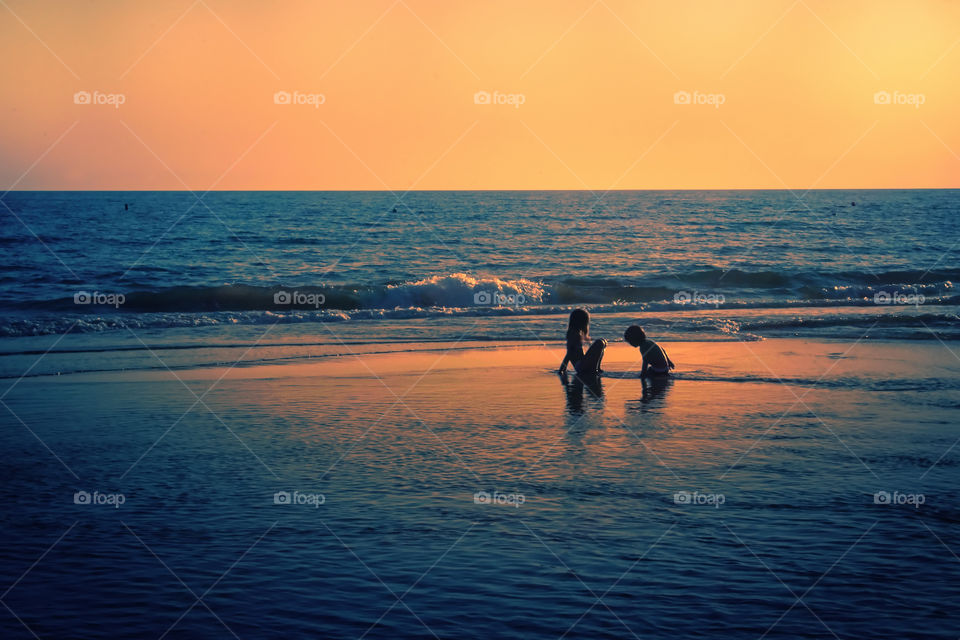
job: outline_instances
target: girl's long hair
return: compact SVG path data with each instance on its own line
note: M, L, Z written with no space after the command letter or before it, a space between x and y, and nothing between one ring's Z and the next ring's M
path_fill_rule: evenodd
M587 338L589 335L589 313L585 310L581 308L577 308L571 312L567 331L567 339L577 336L581 338Z

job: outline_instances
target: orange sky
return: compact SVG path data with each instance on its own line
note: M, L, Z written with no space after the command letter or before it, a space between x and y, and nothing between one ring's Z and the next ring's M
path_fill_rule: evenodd
M960 187L960 3L945 0L865 1L778 0L597 1L398 0L312 1L186 0L155 3L109 0L4 0L0 5L0 110L0 187L23 189L491 189ZM277 91L295 93L305 104L275 104ZM475 104L477 91L491 92L504 104ZM83 90L105 104L75 104L74 94ZM676 92L685 91L704 104L676 104ZM878 91L888 91L894 104L875 104Z

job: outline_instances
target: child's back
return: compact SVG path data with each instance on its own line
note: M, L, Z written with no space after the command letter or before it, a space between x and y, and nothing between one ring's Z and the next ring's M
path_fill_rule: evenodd
M642 358L642 367L641 376L662 375L669 375L669 371L676 367L663 348L655 342L647 338L643 329L637 325L633 325L625 331L624 337L627 342L640 350Z
M600 368L607 341L600 339L596 340L584 354L583 350L584 342L589 340L589 315L586 310L578 308L571 312L569 324L566 336L566 353L558 372L564 374L568 363L573 365L577 375L595 375L602 372Z

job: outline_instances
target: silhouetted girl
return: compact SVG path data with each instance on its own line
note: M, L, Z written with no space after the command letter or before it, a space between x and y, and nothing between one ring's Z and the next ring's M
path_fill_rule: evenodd
M577 374L583 376L594 376L602 372L600 367L607 342L602 339L595 340L584 355L583 345L590 342L589 329L589 315L586 310L579 308L571 311L566 337L566 354L560 366L559 373L565 373L568 363L572 364Z

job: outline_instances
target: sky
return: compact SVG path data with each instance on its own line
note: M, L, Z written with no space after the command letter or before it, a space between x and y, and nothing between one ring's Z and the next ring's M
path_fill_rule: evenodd
M960 3L947 0L789 0L648 2L609 0L387 0L325 1L171 0L160 3L110 0L0 0L0 189L288 189L405 190L426 189L564 189L907 188L960 188Z

